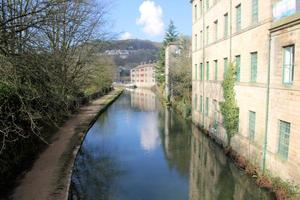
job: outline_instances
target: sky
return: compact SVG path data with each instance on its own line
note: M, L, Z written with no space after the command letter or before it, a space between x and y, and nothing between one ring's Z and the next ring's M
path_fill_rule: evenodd
M110 13L110 18L112 21L112 32L117 33L117 39L145 39L160 42L162 41L167 27L171 19L177 28L178 33L191 36L192 21L191 23L191 10L189 0L116 0L112 6Z

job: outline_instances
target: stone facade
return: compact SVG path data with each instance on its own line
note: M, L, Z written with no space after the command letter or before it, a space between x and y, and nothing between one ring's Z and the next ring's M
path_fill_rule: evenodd
M174 56L180 54L179 44L175 43L171 43L167 45L165 51L165 97L168 103L169 101L170 103L171 94L170 77L170 68L171 70L173 63L174 65Z
M131 69L131 83L136 85L137 87L146 88L150 88L154 86L155 86L156 82L155 81L155 68L154 64L143 64Z
M300 33L299 29L300 21L298 10L294 9L294 13L289 12L289 16L274 20L272 7L279 1L271 0L192 0L193 16L193 56L193 122L211 132L213 136L226 144L227 140L226 133L222 124L222 118L219 106L219 102L223 101L222 86L221 86L226 68L231 63L237 67L237 80L235 88L237 103L239 107L239 130L232 140L232 147L249 160L263 169L269 169L273 174L300 184L300 173L292 170L300 166L300 117L297 110L300 105L300 78L299 73L300 57L296 57L300 52ZM290 78L283 74L284 56L293 57L293 64L285 66L286 73L291 74L293 81L289 84L284 84L282 80ZM284 0L296 5L299 0ZM289 67L294 68L289 72Z

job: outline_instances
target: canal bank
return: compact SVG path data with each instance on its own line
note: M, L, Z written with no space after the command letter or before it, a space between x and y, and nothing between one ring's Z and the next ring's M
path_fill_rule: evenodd
M57 200L62 199L67 199L68 190L74 161L78 150L81 143L84 138L85 134L90 127L101 113L107 109L119 96L123 90L117 89L98 99L93 101L87 105L80 108L78 113L68 120L59 130L54 137L52 142L49 146L39 157L35 162L31 170L26 173L18 186L15 190L11 198L19 200L32 200L53 199Z

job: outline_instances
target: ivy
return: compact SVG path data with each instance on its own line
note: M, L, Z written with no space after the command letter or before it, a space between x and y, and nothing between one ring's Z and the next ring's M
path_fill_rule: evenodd
M230 65L225 73L224 82L223 80L222 86L223 90L224 100L223 102L220 102L220 108L223 118L223 124L227 134L228 138L228 146L230 146L232 137L238 132L239 116L239 109L236 102L235 95L235 91L234 89L236 77L236 69L234 65L230 63Z

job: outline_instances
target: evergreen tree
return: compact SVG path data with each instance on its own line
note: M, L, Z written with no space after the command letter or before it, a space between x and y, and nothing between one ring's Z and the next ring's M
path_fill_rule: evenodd
M165 34L164 42L164 46L167 46L169 43L174 42L178 40L178 33L174 24L172 20L171 20L169 24L168 28Z
M165 34L163 45L160 50L159 59L156 68L156 79L157 83L161 85L162 84L165 82L165 49L168 44L172 42L174 42L178 40L178 34L176 30L176 28L172 20L171 20Z

